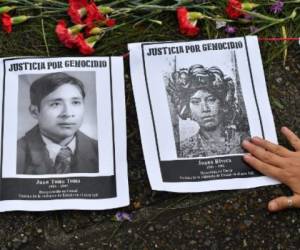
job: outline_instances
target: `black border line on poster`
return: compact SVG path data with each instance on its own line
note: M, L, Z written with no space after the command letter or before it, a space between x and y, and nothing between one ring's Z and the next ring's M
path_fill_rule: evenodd
M51 59L56 58L58 59L62 57L59 57L58 57L36 56L38 57L13 57L5 59L3 59L3 76L2 83L3 87L2 100L2 117L1 126L2 126L1 131L1 150L0 171L0 200L1 202L3 195L2 196L3 188L2 190L3 169L3 147L4 127L5 105L5 94L6 65L5 63L6 61L30 59ZM115 126L114 121L114 117L113 113L111 113L112 139L113 144L112 148L113 152L113 169L114 173L112 176L114 177L115 183L115 190L117 191L116 173L115 156L115 144L114 146L115 141L114 126ZM102 57L104 58L108 58L109 64L110 87L111 105L111 112L114 110L113 105L113 97L112 76L112 71L111 56L107 57ZM90 177L86 176L83 178L89 178L102 177L100 176L92 176ZM74 56L65 56L62 58L74 58ZM53 178L65 178L60 176L61 177L50 177ZM117 197L117 192L116 192L114 197ZM97 78L96 80L96 86L97 84ZM69 178L73 178L73 176L71 177L67 177ZM79 178L75 176L74 176L74 178ZM9 178L4 178L7 179L11 179ZM97 101L97 105L98 107L98 103ZM84 59L84 57L81 58ZM25 178L28 179L30 178ZM23 199L18 199L21 200Z
M251 80L252 87L254 95L256 106L258 111L260 126L261 126L262 138L265 139L265 136L262 121L260 110L258 103L256 92L255 88L254 83L253 77L251 64L249 54L247 41L245 36L244 38L245 45L246 51L248 64Z
M148 99L151 115L153 129L155 137L155 141L158 159L160 168L161 175L162 177L161 162L161 158L159 150L157 135L154 119L153 109L150 94L147 75L145 58L144 51L144 47L146 46L159 44L182 43L189 43L198 42L196 41L180 41L176 42L172 41L168 41L166 42L149 42L143 43L141 44L144 75L145 80ZM253 93L255 98L255 102L257 110L259 117L260 127L262 135L262 139L263 137L265 140L265 135L263 125L262 123L260 111L257 99L253 78L251 65L248 51L247 40L245 36L243 37L244 39L245 45L249 71L250 75L252 90L253 88ZM186 158L184 159L177 159L173 161L176 161L187 160ZM225 38L221 38L219 39L213 39L216 40L220 40ZM189 159L191 160L195 160L194 157L193 159ZM223 156L226 157L226 155ZM198 40L201 41L203 40ZM195 158L198 159L200 158ZM168 181L163 181L166 182Z
M4 99L5 85L4 83L6 71L4 60L3 61L3 80L2 84L3 84L2 103L2 115L1 120L2 118L1 127L2 125L1 132L1 153L0 170L0 199L1 201L3 196L2 193L2 172L3 150L3 142L4 124L3 120L4 108Z
M111 105L111 112L112 130L112 143L113 161L113 167L115 180L115 184L117 185L116 178L116 168L115 151L115 134L114 111L114 106L113 89L112 83L113 81L112 72L112 68L111 57L109 57L109 65L110 83L110 87Z

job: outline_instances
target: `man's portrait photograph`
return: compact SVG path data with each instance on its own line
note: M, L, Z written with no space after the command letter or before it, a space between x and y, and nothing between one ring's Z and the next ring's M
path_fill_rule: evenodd
M88 72L61 72L41 74L33 74L19 75L18 118L17 163L16 174L35 175L79 173L99 173L97 129L97 106L95 76L95 72Z

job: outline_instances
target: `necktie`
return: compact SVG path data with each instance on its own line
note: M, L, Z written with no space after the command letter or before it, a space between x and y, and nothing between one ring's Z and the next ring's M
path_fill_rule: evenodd
M72 152L70 148L68 147L62 147L56 157L54 166L57 174L66 173L70 173L71 162L72 158Z

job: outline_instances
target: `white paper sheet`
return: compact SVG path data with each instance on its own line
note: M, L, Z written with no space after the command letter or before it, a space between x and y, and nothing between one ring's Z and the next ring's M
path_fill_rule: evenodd
M0 59L1 99L2 106L1 113L1 177L0 182L1 192L0 211L20 210L37 211L65 209L84 209L88 210L107 209L129 205L129 196L127 170L126 123L123 57L97 57L39 58L23 57L21 58L4 58ZM65 144L73 150L68 167L64 167L62 172L58 168L56 162L55 144ZM38 88L31 87L34 82ZM57 81L58 85L52 84Z
M217 190L250 188L259 186L276 184L278 182L255 171L244 163L242 159L244 152L241 146L241 140L254 136L260 136L276 143L277 141L274 123L268 97L258 42L255 36L248 37L184 42L167 42L139 43L129 44L131 77L136 105L147 172L153 189L177 192L197 192Z

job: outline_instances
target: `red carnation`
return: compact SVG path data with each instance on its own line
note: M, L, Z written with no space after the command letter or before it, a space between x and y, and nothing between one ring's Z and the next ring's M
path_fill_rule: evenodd
M69 0L69 3L68 14L70 17L73 23L77 24L81 24L82 22L81 18L86 14L86 11L85 6L87 5L87 1L85 0Z
M23 23L24 22L31 18L30 16L23 15L11 17L9 14L5 13L4 13L1 18L3 31L8 33L12 32L12 25L17 24Z
M79 24L69 28L67 28L67 24L66 24L65 20L59 20L56 26L56 27L55 31L61 43L65 45L68 48L72 48L76 47L76 36L77 38L79 31L85 26L83 25L79 25Z
M4 32L11 33L12 31L12 19L10 15L5 13L2 16L1 21L2 19L2 28Z
M241 10L242 10L242 3L238 0L229 0L227 4L227 6L225 10L229 18L233 19L237 19L243 14Z
M64 40L67 33L67 26L65 20L59 20L56 26L56 27L55 31L58 36L58 37L60 40Z
M106 18L105 23L108 27L112 27L116 25L116 20L114 19L107 19Z
M93 25L94 23L95 22L100 21L104 21L106 18L100 11L96 5L92 0L89 5L88 3L86 6L87 14L87 18L85 19L85 23L88 25Z
M199 34L200 30L196 25L197 25L197 20L196 20L192 22L189 18L189 14L186 8L184 7L180 7L178 8L177 9L177 20L178 18L180 32L184 35L191 37L193 37Z
M86 39L85 40L82 34L79 34L76 38L76 45L79 49L80 53L84 55L90 55L94 53L95 51L95 49L93 47L97 40L92 42L89 42L89 40L91 40L95 37L90 37Z
M66 24L65 20L59 20L56 26L56 27L55 31L58 37L58 38L62 44L63 44L68 48L73 48L74 46L74 40L69 33L69 32L67 28L67 24Z

